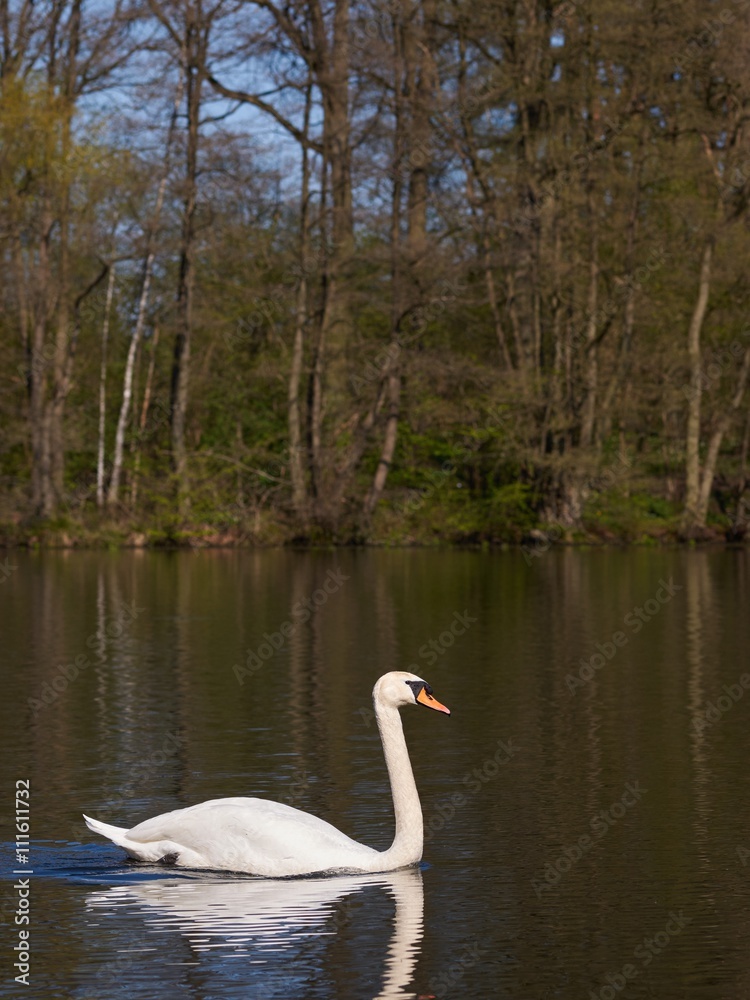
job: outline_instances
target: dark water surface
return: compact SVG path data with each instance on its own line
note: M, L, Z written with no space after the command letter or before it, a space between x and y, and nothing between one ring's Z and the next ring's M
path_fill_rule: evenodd
M0 583L2 832L2 995L41 998L244 998L591 998L733 998L750 996L750 690L750 554L738 551L565 551L542 553L529 564L522 553L402 551L11 554ZM404 722L428 829L423 867L389 875L273 881L139 866L83 826L81 811L125 827L162 811L224 795L275 797L317 814L372 847L387 848L393 835L389 789L369 696L375 679L388 669L410 669L428 679L453 716L408 709ZM15 856L15 782L29 781L31 841L27 865ZM29 903L30 987L14 983L15 911ZM31 869L28 900L20 903L16 870Z

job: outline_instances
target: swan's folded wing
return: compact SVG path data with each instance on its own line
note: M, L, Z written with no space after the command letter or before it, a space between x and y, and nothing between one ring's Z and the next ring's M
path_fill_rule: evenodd
M263 875L289 875L334 870L364 870L378 852L357 843L325 821L287 805L262 799L238 797L212 800L149 819L127 832L128 839L140 843L171 842L202 858L206 867L227 869Z

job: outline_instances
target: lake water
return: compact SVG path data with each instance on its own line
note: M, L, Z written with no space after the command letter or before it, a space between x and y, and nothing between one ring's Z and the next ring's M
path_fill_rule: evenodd
M45 998L368 1000L375 998L733 998L750 996L750 690L750 553L741 551L571 550L525 553L451 551L12 553L3 567L0 594L3 695L0 704L2 823L2 996ZM379 876L266 880L138 865L83 825L82 812L126 827L162 811L220 796L249 795L281 799L333 822L353 837L383 850L393 835L389 788L369 701L373 682L388 669L410 669L427 679L453 716L407 709L404 723L428 830L422 867ZM16 854L16 783L29 790L30 848ZM29 930L29 987L14 981L20 930Z

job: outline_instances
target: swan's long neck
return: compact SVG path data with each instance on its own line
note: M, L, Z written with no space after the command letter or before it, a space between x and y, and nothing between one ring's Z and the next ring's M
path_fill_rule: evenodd
M375 699L375 710L389 776L394 806L396 829L393 844L382 856L392 868L413 864L421 860L423 847L423 823L421 807L405 740L400 714L397 708L381 704Z

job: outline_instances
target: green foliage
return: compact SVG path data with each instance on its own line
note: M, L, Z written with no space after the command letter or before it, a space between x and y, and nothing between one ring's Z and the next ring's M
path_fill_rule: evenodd
M619 491L611 491L592 495L586 503L582 519L583 526L592 536L606 541L619 540L629 542L651 543L658 539L674 538L678 529L681 510L680 505L654 494L638 492L627 495Z

